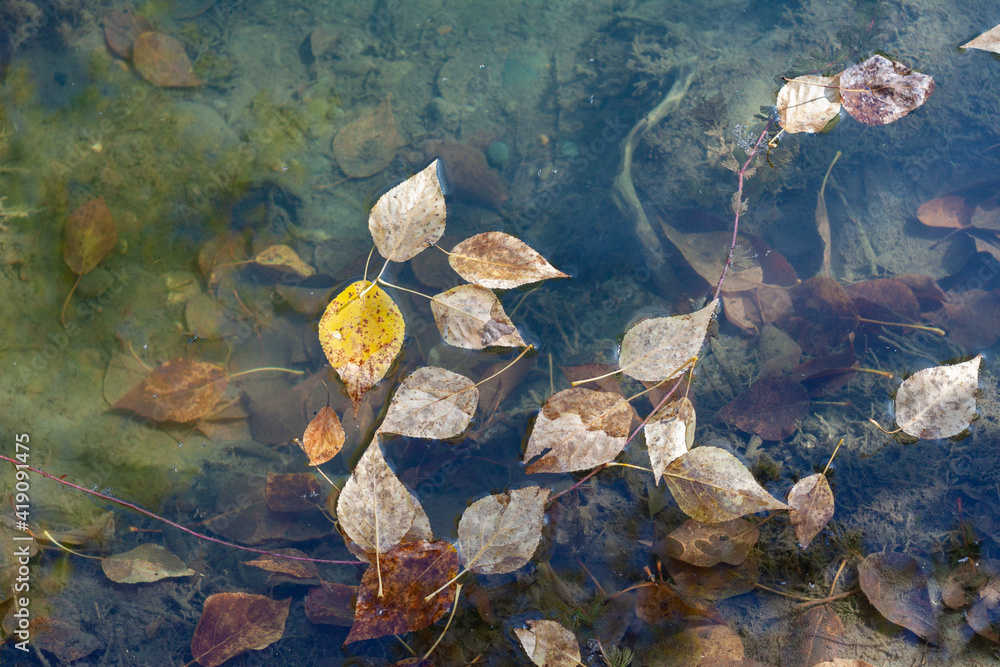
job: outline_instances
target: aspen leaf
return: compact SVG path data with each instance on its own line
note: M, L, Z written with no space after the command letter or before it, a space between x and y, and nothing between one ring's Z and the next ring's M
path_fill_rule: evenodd
M391 108L391 99L387 98L375 108L367 110L336 133L332 146L337 163L346 175L352 178L367 178L385 169L395 158L399 147L403 144L398 132L395 119Z
M904 432L914 437L927 439L946 438L959 434L969 426L976 413L976 395L978 387L978 376L982 356L978 355L969 361L952 365L934 367L918 371L904 381L897 392L895 402L897 423Z
M788 493L788 504L791 508L790 518L800 545L803 549L807 548L816 535L828 524L834 513L834 496L825 475L817 473L799 480Z
M267 505L270 510L277 512L300 512L312 510L322 507L325 495L316 477L310 473L268 473L266 483L266 493Z
M925 202L919 206L916 215L920 222L928 226L953 229L958 229L969 226L972 222L973 208L967 205L963 197L952 195L946 195Z
M664 538L665 553L672 558L700 567L712 567L721 562L731 565L739 565L745 561L750 551L758 540L759 532L755 524L745 519L736 519L720 523L708 524L690 519Z
M324 406L307 426L300 444L307 455L311 466L318 466L330 460L340 452L346 439L346 435L342 425L334 410L328 406Z
M443 339L447 344L466 349L482 349L489 346L506 347L525 347L525 343L494 294L488 289L473 285L461 285L436 295L432 299L431 306L435 321Z
M224 369L215 365L188 359L174 359L163 364L152 371L143 381L128 392L112 406L117 409L125 409L158 422L168 421L181 423L194 421L212 411L218 401L223 395L228 384L228 377Z
M667 466L689 450L693 445L696 422L696 416L694 406L686 396L670 402L648 420L643 428L650 460L656 484L658 484Z
M144 544L126 552L112 555L101 560L102 569L107 577L117 583L133 584L157 581L164 578L190 576L196 574L181 559L160 545L154 544Z
M514 628L514 632L525 651L534 664L540 667L575 667L582 664L578 641L572 632L565 628L557 622L545 620L527 620L527 628Z
M405 327L403 317L395 303L381 288L366 281L358 281L349 286L329 303L319 325L319 338L326 357L346 385L356 416L364 394L385 375L402 346Z
M254 560L244 561L244 565L248 565L272 572L284 575L293 579L307 580L321 578L315 563L309 561L288 559L265 554ZM309 558L306 553L294 548L273 549L275 553L305 558Z
M526 284L554 278L564 278L568 276L552 267L540 254L519 239L501 232L485 232L462 241L449 253L448 260L453 269L463 278L473 284L490 289L510 289Z
M908 555L891 552L872 553L858 564L859 585L870 601L887 620L908 629L929 642L937 644L939 636L938 616L930 600L927 580L916 560Z
M717 413L717 418L742 430L757 435L765 440L781 440L790 436L795 432L799 424L808 414L810 400L808 392L802 384L787 377L770 377L760 379L746 392L737 397Z
M983 50L995 53L1000 54L1000 24L961 46L961 48L969 48Z
M283 634L291 600L276 601L261 595L233 592L213 594L205 600L202 615L194 631L191 648L195 661L204 667L214 667L248 650L261 650L281 639Z
M909 68L876 54L870 58L846 69L840 74L840 92L844 109L857 120L867 125L884 125L899 119L923 104L934 91L935 86L932 76L912 72Z
M63 260L75 274L84 275L94 270L100 262L117 244L117 229L110 212L102 198L97 198L84 203L72 212L67 222Z
M102 22L106 43L110 51L121 58L127 59L131 57L134 43L140 34L149 30L149 24L143 17L139 17L129 11L110 11L102 18Z
M666 582L657 580L638 588L635 603L635 611L638 618L650 625L659 625L671 622L682 622L686 617L700 616L718 623L724 623L724 620L715 607L710 603L681 595L673 586Z
M789 133L812 133L821 132L840 112L841 106L839 86L839 76L828 77L813 75L804 75L785 82L777 97L777 107L782 128Z
M666 379L677 373L682 365L698 355L704 342L710 324L718 306L718 298L693 314L648 319L638 323L624 335L618 361L622 372L636 380L658 382Z
M371 211L369 217L369 229L379 252L385 259L396 262L407 261L438 240L444 232L445 227L446 205L438 175L440 160L435 160L427 167L380 197Z
M783 654L782 664L791 667L817 667L826 660L835 659L843 642L844 630L843 624L833 608L827 604L815 606L800 614L791 622L789 635Z
M632 418L632 413L627 402L617 394L580 388L571 388L559 392L548 399L538 416L528 442L523 461L528 465L526 473L565 472L589 469L613 460L624 449Z
M669 465L664 473L668 487L681 510L696 520L708 523L719 523L764 510L786 510L790 507L769 495L755 480L750 472L735 456L720 448L708 446L694 448Z
M463 565L470 570L483 574L503 574L519 569L531 559L540 540L543 524L545 503L550 490L532 486L486 497L470 505L462 515L458 528L459 544Z
M290 273L304 278L314 275L314 270L290 247L286 245L273 245L258 253L254 258L254 263L285 273Z
M390 404L385 418L379 430L411 437L441 439L452 438L462 433L468 425L475 413L479 396L478 390L473 382L464 376L439 367L422 367L410 374L399 386Z
M185 52L184 46L176 39L167 35L151 32L144 32L136 38L133 48L133 62L137 71L146 81L161 87L194 87L202 85L203 81L193 73L193 68Z
M354 624L355 608L359 587L324 581L321 581L321 585L310 589L304 600L304 609L306 616L311 623L318 624L325 624L349 627Z
M759 558L752 550L749 555L741 564L733 566L721 562L713 567L698 567L682 561L670 558L664 560L664 567L674 581L678 592L689 598L714 601L722 600L744 594L754 589L760 577Z

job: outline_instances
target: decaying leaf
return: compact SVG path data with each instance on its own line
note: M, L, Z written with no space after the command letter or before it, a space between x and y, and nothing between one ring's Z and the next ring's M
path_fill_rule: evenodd
M869 555L859 563L858 570L860 587L870 601L886 619L910 630L922 638L934 644L938 644L939 632L938 615L930 600L926 578L918 562L910 556L893 552L881 552Z
M843 107L857 120L868 125L884 125L899 119L924 103L934 90L934 82L931 76L912 72L909 68L876 54L867 60L846 69L840 74L840 89Z
M67 221L64 252L64 261L75 274L84 275L94 270L100 262L117 244L117 228L103 198L97 198L84 203L73 211Z
M393 188L379 198L369 215L369 229L379 252L385 259L396 262L408 261L441 238L445 229L446 205L438 175L440 162L436 159L424 169Z
M485 497L470 505L462 515L458 527L459 545L463 565L472 571L484 574L501 574L517 570L530 560L541 538L544 514L544 506L550 490L532 486Z
M326 357L346 385L356 417L364 394L385 375L402 346L405 324L399 308L381 288L367 281L358 281L346 288L328 305L319 325L319 338Z
M639 381L662 381L676 374L682 366L698 355L704 342L710 324L718 306L717 299L700 310L688 315L654 318L641 321L630 329L623 338L619 358L619 366L625 374Z
M860 316L867 319L900 323L915 322L920 321L920 309L918 301L912 290L903 282L896 279L880 278L844 285L845 291L852 300Z
M204 667L214 667L248 650L261 650L281 639L283 634L291 600L276 601L261 595L233 592L210 595L205 601L202 615L194 631L191 648L195 661Z
M689 450L693 445L696 423L696 416L694 406L686 396L670 402L649 418L643 428L655 481L657 485L667 466Z
M786 377L771 377L758 380L749 390L732 401L717 413L717 418L742 430L757 435L765 440L782 440L793 434L801 421L807 416L810 403L808 392L802 384Z
M454 602L454 584L428 600L424 599L458 575L458 554L452 545L444 541L432 542L422 540L400 544L380 557L379 565L381 576L374 565L367 569L361 580L355 611L355 619L345 643L420 630L434 623L446 613Z
M474 285L460 285L432 297L431 306L435 321L443 339L447 344L466 349L482 349L489 346L506 347L522 347L526 345L497 298L490 290Z
M664 474L669 489L681 509L692 518L707 523L719 523L764 510L786 510L790 508L767 493L755 480L749 470L731 453L717 447L704 446L693 449L669 465Z
M333 152L339 166L346 175L352 178L367 178L385 169L392 161L403 142L400 138L392 112L390 99L387 99L377 107L366 111L353 121L339 130L332 144Z
M777 98L777 106L782 128L789 133L805 132L810 133L821 132L840 112L841 105L839 86L839 76L828 77L813 75L805 75L787 81L779 92Z
M1000 54L1000 24L961 46L961 48L969 48L983 50Z
M545 620L527 620L527 629L521 628L514 628L514 632L528 656L534 664L540 667L575 667L582 664L578 641L572 632L565 628L557 622Z
M723 619L714 605L705 601L699 600L693 598L687 599L683 596L672 586L666 582L657 580L638 589L635 604L636 615L641 620L650 625L658 625L668 622L680 622L689 617L703 617L717 623L724 623Z
M267 484L265 476L247 475L236 475L220 490L216 499L216 515L203 522L212 531L230 540L253 545L275 540L299 541L314 540L330 534L335 528L316 510L292 514L275 512L269 509L266 490Z
M359 587L330 582L322 581L320 587L311 588L304 599L304 609L309 622L316 624L325 624L349 627L354 623L356 601Z
M317 579L321 577L315 564L311 561L287 559L268 555L264 555L256 559L245 561L244 564L262 569L267 571L281 574L291 578L304 580ZM308 558L308 554L297 549L291 548L273 549L274 553L282 554L304 558Z
M117 583L133 584L157 581L164 578L190 576L196 574L181 559L160 545L151 543L141 545L126 552L112 555L101 560L102 569L107 577Z
M148 82L161 87L196 87L205 83L194 74L192 65L185 52L184 46L177 40L170 36L153 32L145 32L138 36L133 47L133 62L137 71Z
M827 525L834 513L834 496L825 475L817 473L799 480L788 493L788 504L791 508L790 518L800 545L803 549L807 548L816 535Z
M568 276L552 267L541 255L519 239L501 232L485 232L462 241L449 254L449 263L458 274L471 283L490 289L510 289L526 284L554 278L564 278Z
M969 426L976 413L976 400L981 354L968 361L952 365L934 367L918 371L904 381L897 392L895 402L897 423L904 432L914 437L927 439L946 438L959 434Z
M760 575L758 557L752 550L748 557L739 565L734 566L722 563L709 568L695 566L672 558L663 559L664 567L674 581L679 592L690 598L713 601L717 601L744 594L754 589Z
M791 623L788 637L783 653L782 667L813 667L824 661L835 659L840 650L844 632L844 627L839 617L829 604L815 606L796 616Z
M228 383L228 377L224 369L216 365L187 359L174 359L163 364L152 371L142 382L127 393L112 406L117 409L125 409L158 422L191 422L210 413L224 393Z
M253 259L254 263L285 273L290 273L302 278L314 275L315 271L289 246L280 244L271 246L257 254Z
M952 195L948 195L930 200L921 204L916 213L917 217L923 224L934 227L959 229L970 225L973 212L972 208L967 205L963 197Z
M307 455L311 466L318 466L330 460L340 452L346 439L346 435L342 425L334 410L328 406L324 406L307 426L300 444Z
M978 592L975 599L966 616L967 622L972 629L979 635L995 643L1000 643L1000 578L994 574L987 579Z
M613 460L624 448L632 419L632 413L626 401L617 394L580 388L571 388L556 393L547 400L536 420L523 459L528 466L526 473L563 472L589 469Z
M457 436L465 430L475 413L478 402L479 393L474 383L465 376L437 367L422 367L410 374L399 386L390 404L385 418L379 431L420 438L445 439Z
M325 495L316 477L310 473L267 473L266 494L268 508L273 511L280 512L301 512L316 509L323 506Z
M684 524L667 535L663 542L666 554L670 557L700 567L711 567L721 562L731 565L739 565L744 562L759 537L759 532L755 524L745 519L738 519L709 525L689 518Z
M105 40L110 51L120 57L126 59L131 58L134 43L140 34L148 31L151 27L146 19L136 15L130 11L113 11L107 13L102 19Z

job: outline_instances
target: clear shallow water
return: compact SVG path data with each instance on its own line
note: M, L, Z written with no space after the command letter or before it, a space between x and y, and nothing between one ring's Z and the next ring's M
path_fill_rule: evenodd
M799 549L783 516L763 525L756 552L762 585L808 598L829 587L843 558L849 561L837 590L855 587L857 557L885 549L915 556L938 587L965 552L958 512L983 563L996 556L996 419L991 296L997 273L991 249L964 232L950 237L921 226L913 214L922 202L956 191L973 207L996 194L997 59L955 47L1000 21L989 4L882 3L874 21L853 3L646 3L624 11L604 2L286 5L218 2L213 5L140 7L157 31L177 37L205 85L188 90L154 87L109 53L98 20L110 8L85 5L35 14L21 6L4 7L8 41L2 101L4 227L2 280L10 302L3 321L5 456L14 454L13 433L31 435L30 463L80 484L155 510L195 530L246 542L260 517L249 515L229 535L209 518L234 512L233 489L255 488L244 475L306 471L304 458L290 442L327 399L344 418L348 439L343 453L324 468L339 483L362 453L395 382L419 365L439 365L480 380L510 356L466 351L442 345L425 298L394 293L407 322L407 342L390 377L371 393L356 420L312 333L317 312L297 313L275 274L250 267L233 273L222 288L208 284L197 259L207 243L232 233L247 253L287 242L321 275L301 284L321 294L361 277L370 244L365 211L379 195L448 149L462 172L482 176L450 202L445 248L472 234L497 229L520 236L573 278L503 295L504 308L538 351L497 403L483 400L470 437L458 445L396 437L386 448L400 478L420 498L438 538L452 540L465 505L487 494L538 483L562 491L573 475L526 475L520 460L531 419L551 392L567 387L559 367L615 361L620 338L633 322L699 306L708 288L662 231L661 220L687 233L729 229L735 178L710 153L704 127L714 121L729 141L738 125L757 135L759 107L773 105L781 74L836 70L880 51L935 77L936 91L922 108L889 126L866 127L846 117L828 134L783 139L747 185L748 209L741 226L786 258L802 281L820 271L823 247L815 226L816 194L836 151L842 152L825 191L833 238L832 275L843 283L916 272L937 279L953 303L979 299L944 323L948 338L878 327L858 330L855 343L861 365L892 372L896 381L856 372L844 388L814 401L790 438L761 444L714 417L788 350L786 341L748 334L723 320L692 388L700 416L696 441L736 452L778 499L800 477L822 469L837 439L846 438L831 475L838 513L807 551ZM95 562L48 547L32 561L32 614L64 622L92 651L77 664L183 664L191 659L190 640L208 594L239 591L293 599L283 640L232 663L389 664L408 655L394 638L342 646L347 628L309 624L303 612L304 585L268 585L265 574L240 564L250 555L204 542L41 479L31 478L31 523L34 528L65 530L92 525L112 509L116 524L75 549L102 557L153 540L178 554L199 576L138 585L111 584ZM651 625L635 618L633 592L604 607L602 598L643 580L663 554L657 542L686 518L647 473L606 471L549 510L544 540L531 564L510 575L474 578L435 659L444 664L528 664L511 632L527 618L555 619L574 631L588 664L602 664L587 648L591 639L635 650L635 664L686 664L665 654L692 624ZM254 374L230 383L238 410L202 427L148 424L108 405L141 376L135 357L150 366L179 357L224 364L230 374L267 365L304 371L303 375ZM987 348L977 420L965 439L900 444L879 433L866 420L892 423L891 393L905 374ZM964 627L960 611L944 614L945 641L934 649L884 621L859 594L836 603L846 630L840 656L884 664L988 662L991 647ZM739 634L748 658L780 665L794 602L759 590L718 602L720 616ZM119 243L75 292L62 325L58 314L75 278L63 262L64 228L71 211L92 198L103 197L117 224ZM388 98L400 138L396 157L372 177L346 180L331 144L338 131ZM628 133L679 79L691 72L691 84L674 109L637 144L631 177L657 243L635 232L634 212L615 205L612 188ZM393 282L429 293L455 284L438 256L391 269ZM351 558L335 533L296 544L317 558ZM332 566L322 572L329 580L355 584L361 568ZM404 640L425 652L439 635L443 622ZM637 441L621 459L644 467L649 461ZM330 531L326 519L314 516L296 529ZM33 664L8 643L3 660ZM197 310L211 296L222 316Z

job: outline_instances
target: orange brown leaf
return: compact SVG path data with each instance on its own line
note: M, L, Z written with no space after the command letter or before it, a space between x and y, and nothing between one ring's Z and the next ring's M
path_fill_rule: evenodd
M195 87L205 83L194 74L192 65L187 56L183 45L173 37L153 32L145 32L138 36L133 46L133 62L140 75L149 82L160 87Z
M449 255L449 262L454 270L468 282L490 289L510 289L526 284L554 278L564 278L568 276L552 267L543 256L519 239L501 232L485 232L469 238L455 246Z
M168 361L152 371L142 382L127 393L112 406L117 409L125 409L158 422L192 422L210 413L223 395L228 384L228 377L224 369L212 364L182 358Z
M74 273L81 275L91 272L115 246L117 242L117 229L110 212L102 197L84 203L72 212L67 222L64 255L64 260Z
M205 601L202 615L194 631L191 648L195 660L204 667L214 667L248 650L261 650L281 639L283 634L291 600L276 601L261 595L233 592L211 594Z
M301 445L308 457L310 466L318 466L330 460L340 452L346 439L346 435L342 425L334 410L328 406L324 406L317 414L305 429Z

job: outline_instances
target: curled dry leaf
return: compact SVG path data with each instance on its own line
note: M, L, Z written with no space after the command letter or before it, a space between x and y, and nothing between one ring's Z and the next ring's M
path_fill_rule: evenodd
M712 567L721 562L731 565L739 565L745 561L750 551L758 540L759 532L755 524L745 519L737 519L715 524L708 524L691 519L665 537L663 542L666 554L670 557L700 567Z
M844 109L860 122L870 125L884 125L899 119L924 103L934 90L934 82L932 76L915 73L900 63L895 63L880 55L875 55L867 60L844 70L840 76L840 92Z
M390 297L379 287L367 281L358 281L346 288L328 305L319 325L319 338L326 357L346 385L356 416L365 393L385 375L402 346L405 326L402 314Z
M215 365L187 359L173 359L156 368L138 385L129 391L112 406L117 409L125 409L158 422L192 422L209 413L223 395L228 384L228 377L224 369Z
M290 273L305 278L314 275L314 271L289 245L272 245L254 256L254 263L285 273Z
M176 39L167 35L151 32L145 32L138 36L133 47L133 62L137 71L146 81L161 87L196 87L205 83L193 73L193 68L185 52L184 46Z
M684 364L699 354L710 324L718 306L718 299L692 314L648 319L638 323L626 333L622 342L619 358L619 366L625 374L639 381L659 382L676 374Z
M321 577L314 562L276 557L271 555L263 555L257 559L245 561L244 564L268 571L285 575L294 579L315 579ZM308 558L308 554L300 550L292 548L273 549L276 554L282 554L304 558Z
M532 486L482 498L468 507L461 517L458 528L459 544L463 564L467 569L484 574L501 574L517 570L530 560L541 538L544 514L544 506L550 490Z
M807 548L816 535L827 525L834 513L834 496L825 475L817 473L799 480L788 493L788 504L791 508L790 518L801 548Z
M822 604L811 608L800 614L791 622L789 636L783 652L782 667L812 667L824 661L835 659L840 650L844 635L844 627L839 617L830 605Z
M379 253L387 260L401 262L409 260L440 239L445 229L446 205L438 173L441 164L436 159L424 169L381 196L369 214L369 229Z
M377 107L366 111L356 119L339 130L333 141L332 148L338 164L345 174L352 178L367 178L385 169L395 157L399 146L403 143L399 135L391 108L391 101L387 99Z
M649 456L656 484L658 484L667 466L693 447L696 422L695 408L688 397L682 397L669 403L649 419L643 427Z
M627 402L617 394L580 388L571 388L559 392L547 400L536 420L523 459L528 466L526 473L565 472L589 469L613 460L624 448L632 418L632 413Z
M578 641L572 632L565 628L557 622L545 620L527 620L527 628L514 628L514 632L525 651L534 664L540 667L575 667L582 664Z
M359 587L330 582L322 581L320 587L311 588L305 597L304 604L305 614L310 622L316 624L325 624L348 627L354 623L356 601Z
M939 636L938 616L930 600L926 578L916 560L908 555L891 552L872 553L858 564L860 587L870 601L886 619L908 629L929 642L937 644Z
M410 374L399 386L390 404L385 418L379 431L420 438L445 439L457 436L465 430L475 413L478 402L479 393L474 383L465 376L437 367L422 367Z
M117 229L110 212L102 198L97 198L84 203L72 212L67 222L64 252L64 261L75 274L84 275L95 269L100 262L117 244Z
M196 574L181 559L160 545L154 544L144 544L126 552L112 555L101 560L102 569L108 578L118 583L132 584L158 581L164 578L190 576Z
M443 339L447 344L466 349L482 349L489 346L506 347L524 347L526 344L505 312L497 297L488 289L473 285L460 285L432 298L431 306L435 321Z
M995 53L1000 54L1000 24L961 46L961 48L970 49L968 48L983 50Z
M968 427L975 416L979 369L983 356L978 355L969 361L948 366L939 366L918 371L904 381L897 392L895 402L897 423L904 432L914 437L927 439L946 438L959 434Z
M789 133L797 133L801 132L812 133L820 132L840 113L841 105L839 86L839 75L831 77L812 75L805 75L787 81L779 92L777 98L777 106L782 128Z
M213 594L205 600L202 615L194 631L191 648L195 661L204 667L214 667L248 650L261 650L281 639L283 634L291 600L276 601L261 595L233 592Z
M681 509L692 518L707 523L719 523L764 510L788 510L788 506L774 498L756 482L749 470L731 453L717 447L704 446L693 449L669 465L664 474L669 489Z
M807 416L810 403L808 392L802 384L787 377L769 377L757 381L749 390L732 401L717 413L717 418L742 430L757 435L765 440L782 440L792 435L798 427L799 423Z
M334 410L328 406L324 406L307 426L300 444L307 455L311 466L318 466L330 460L340 452L346 439L346 435L342 425Z
M564 278L568 276L552 267L540 254L519 239L501 232L486 232L469 238L455 246L449 255L448 260L453 269L463 278L471 283L490 289L510 289L526 284L554 278Z

